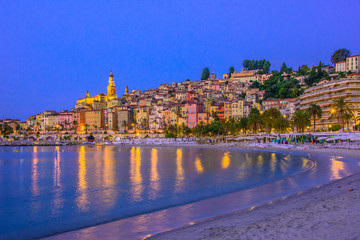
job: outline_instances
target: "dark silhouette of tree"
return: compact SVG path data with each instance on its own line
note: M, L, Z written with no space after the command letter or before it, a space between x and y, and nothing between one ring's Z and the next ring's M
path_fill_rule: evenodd
M201 80L205 80L209 78L210 74L209 68L204 68L202 74Z
M351 52L347 49L343 48L344 49L339 49L333 53L333 55L331 57L331 61L334 65L335 64L338 62L345 61L347 57L350 57L351 56Z

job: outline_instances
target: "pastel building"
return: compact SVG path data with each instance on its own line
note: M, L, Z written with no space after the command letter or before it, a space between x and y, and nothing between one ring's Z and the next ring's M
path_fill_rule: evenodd
M57 117L58 113L56 111L48 110L43 112L43 116L42 129L46 131L52 130L56 130L55 129L57 125Z
M74 125L73 123L74 119L73 116L73 112L65 111L61 111L57 116L57 124L60 125L63 130L67 130L72 129Z
M346 72L346 61L341 61L335 64L335 68L336 72Z
M188 127L192 128L196 126L197 126L198 122L198 114L202 112L203 112L203 104L201 103L188 103L187 107L188 111Z
M86 111L85 114L85 128L89 131L95 131L100 130L104 128L104 112L100 110L93 110L89 111Z
M317 85L309 88L305 90L304 94L300 96L300 109L305 110L313 103L319 105L323 111L321 119L317 119L316 124L316 128L326 130L331 127L332 124L338 124L338 119L330 117L332 111L337 111L332 106L333 101L341 97L345 98L345 100L351 102L354 107L354 113L356 118L360 109L360 76L354 73L353 77L336 80ZM350 129L354 123L352 118L350 121Z
M360 54L356 55L346 58L346 71L349 71L359 73L360 65Z

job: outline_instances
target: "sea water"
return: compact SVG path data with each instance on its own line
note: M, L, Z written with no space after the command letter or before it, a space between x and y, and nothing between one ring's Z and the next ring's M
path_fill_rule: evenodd
M303 157L271 152L246 150L133 146L87 146L41 147L0 147L0 238L15 238L24 239L44 237L71 230L78 229L189 203L263 185L296 174L308 168L312 163Z

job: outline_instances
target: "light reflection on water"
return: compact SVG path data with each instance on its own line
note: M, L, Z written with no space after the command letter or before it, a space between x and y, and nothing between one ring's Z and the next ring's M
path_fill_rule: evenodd
M250 188L283 178L298 172L308 167L306 159L282 154L265 152L212 149L184 148L119 147L115 146L103 147L99 146L93 147L81 146L77 147L23 147L21 153L15 153L16 148L7 148L7 151L0 151L0 222L5 223L5 231L0 233L0 238L16 236L22 238L34 238L97 224L147 212L200 200L232 192ZM20 170L23 177L17 178L16 174L5 174ZM184 216L177 216L186 220L188 212L184 210ZM6 176L6 183L1 176Z
M78 206L79 211L84 212L88 210L89 201L88 200L87 192L88 184L86 178L86 174L87 168L86 170L85 151L85 147L81 146L79 151L78 168L78 189L77 187L78 196L76 200L77 208Z
M175 188L175 192L179 192L183 191L182 186L183 188L184 174L184 170L182 164L182 150L183 149L180 148L176 149L176 179Z

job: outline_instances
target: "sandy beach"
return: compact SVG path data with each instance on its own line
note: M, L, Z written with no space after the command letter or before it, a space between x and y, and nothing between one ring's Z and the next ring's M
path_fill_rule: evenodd
M323 186L312 188L301 193L296 194L284 199L279 199L257 207L243 210L230 214L218 217L175 230L152 236L147 239L360 239L360 231L357 225L360 220L360 173L359 173L334 181ZM311 150L302 150L306 152L321 153L339 155L354 158L360 160L359 150L329 149L313 149Z

